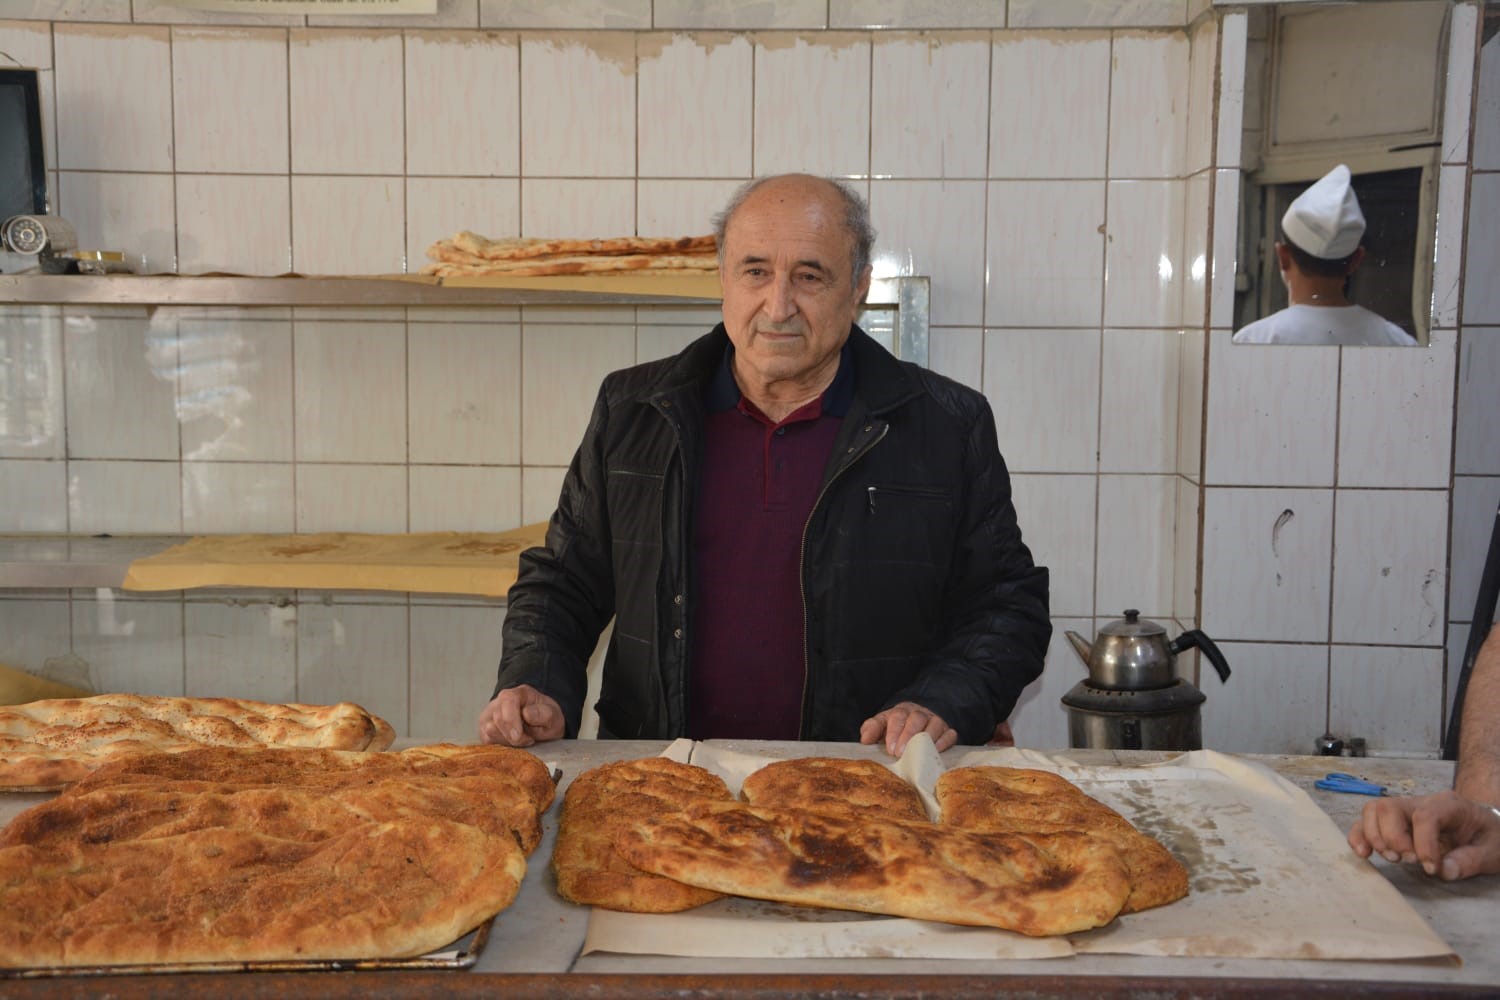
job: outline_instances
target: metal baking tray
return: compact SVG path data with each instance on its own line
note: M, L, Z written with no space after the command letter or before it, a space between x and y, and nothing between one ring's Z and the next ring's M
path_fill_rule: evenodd
M401 959L370 959L344 960L340 959L111 965L9 969L0 969L0 979L30 979L60 977L84 977L194 973L258 973L405 970L464 970L473 967L487 944L496 915L492 915L474 929L445 948L416 957Z

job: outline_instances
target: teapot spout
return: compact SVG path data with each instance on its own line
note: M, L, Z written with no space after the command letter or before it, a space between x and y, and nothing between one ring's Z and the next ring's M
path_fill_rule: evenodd
M1082 661L1087 665L1090 659L1092 651L1092 645L1075 631L1067 630L1065 635Z

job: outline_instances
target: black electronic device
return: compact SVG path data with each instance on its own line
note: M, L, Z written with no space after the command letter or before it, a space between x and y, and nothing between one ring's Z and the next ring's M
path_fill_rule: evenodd
M45 167L41 110L37 69L0 68L0 221L19 215L42 215L48 212L47 180Z

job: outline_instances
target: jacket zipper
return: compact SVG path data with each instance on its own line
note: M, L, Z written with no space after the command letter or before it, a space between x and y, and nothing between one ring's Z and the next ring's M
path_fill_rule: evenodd
M879 487L872 485L866 489L868 509L870 513L875 513L877 494L931 498L936 499L947 499L951 496L947 491L933 488L885 486Z
M849 456L824 485L817 496L804 525L799 552L799 586L803 615L804 634L803 645L804 677L799 709L799 720L798 733L800 738L805 731L806 699L810 677L810 663L808 648L810 638L808 604L806 596L806 572L805 559L808 534L813 519L826 494L837 479L843 475L852 464L865 455L887 435L889 427L889 422L883 423L877 436L865 444L856 452L851 447ZM868 495L873 508L873 487Z
M656 400L657 409L671 430L675 441L679 477L682 483L679 492L679 501L683 506L683 515L679 520L678 552L687 553L690 533L688 526L687 482L682 434L676 419L675 408L670 400L662 396ZM676 711L686 730L688 687L691 681L686 665L688 660L684 644L688 640L685 634L678 641L677 658L681 667L681 697ZM685 563L676 567L679 574L679 586L675 589L678 595L686 595L689 587ZM665 502L666 492L664 479L663 500L661 511L661 536L665 539L668 515ZM664 703L666 703L666 681L658 664L658 683L661 687ZM671 705L667 705L669 722L673 709ZM661 636L661 627L659 621L655 632ZM668 615L680 614L684 612L669 610ZM684 616L681 625L674 627L680 630L686 623Z

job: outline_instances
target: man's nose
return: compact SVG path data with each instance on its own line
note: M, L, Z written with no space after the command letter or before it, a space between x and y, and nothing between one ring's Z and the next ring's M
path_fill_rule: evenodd
M779 276L773 280L768 292L765 308L769 319L776 323L786 322L796 314L798 308L793 293L792 284L789 276Z

